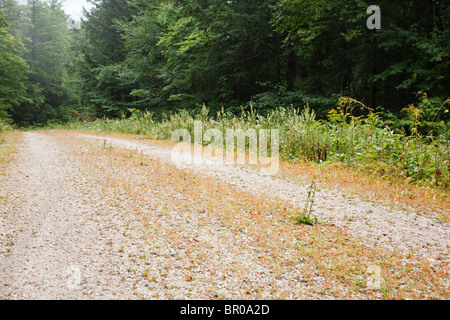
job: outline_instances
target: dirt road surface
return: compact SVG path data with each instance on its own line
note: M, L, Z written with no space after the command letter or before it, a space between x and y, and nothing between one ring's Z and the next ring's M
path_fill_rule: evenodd
M321 189L316 196L315 209L322 226L314 227L299 226L269 210L268 201L293 207L303 207L308 186L277 177L263 175L256 170L230 164L218 164L211 160L200 165L172 163L171 149L147 143L143 140L77 133L46 132L26 132L19 146L15 161L0 180L0 298L7 299L296 299L381 298L390 292L380 290L367 290L357 284L367 282L365 271L370 264L392 266L384 272L398 273L407 297L413 297L417 290L419 297L443 298L448 290L448 254L450 246L450 226L411 211L407 212L343 195L335 190ZM439 273L431 276L436 281L418 289L404 279L407 274L399 264L411 266L427 259ZM377 252L398 257L398 270L394 262L386 263ZM346 271L336 271L333 267L338 261L345 270L354 270L351 285Z

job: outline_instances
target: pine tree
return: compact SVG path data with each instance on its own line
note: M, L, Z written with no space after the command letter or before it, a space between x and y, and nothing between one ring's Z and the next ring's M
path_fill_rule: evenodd
M24 51L24 47L20 40L20 37L12 35L8 30L9 26L4 17L3 11L0 8L0 118L11 121L14 113L20 109L20 105L29 101L26 97L27 95L27 82L28 66L21 56Z
M114 116L118 116L127 112L131 89L125 85L119 78L121 71L121 63L125 57L124 45L122 38L122 34L118 29L118 23L131 20L131 10L126 0L92 0L91 2L95 5L93 9L87 13L87 21L83 22L82 29L84 40L81 44L80 51L84 58L79 64L81 70L80 74L85 84L83 90L85 96L83 104L88 105L91 112L99 116L103 115Z

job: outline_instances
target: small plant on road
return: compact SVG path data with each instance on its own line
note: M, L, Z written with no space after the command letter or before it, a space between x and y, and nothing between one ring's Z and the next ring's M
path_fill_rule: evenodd
M308 189L306 202L305 205L304 209L300 212L296 218L297 222L300 224L313 225L317 223L318 221L316 217L311 217L311 214L315 211L312 209L315 201L315 195L318 190L314 179L313 179Z
M102 149L110 150L110 151L114 149L111 145L109 146L107 146L107 139L103 139Z

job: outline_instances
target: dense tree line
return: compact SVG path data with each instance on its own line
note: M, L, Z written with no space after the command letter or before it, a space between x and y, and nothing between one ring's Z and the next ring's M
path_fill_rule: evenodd
M223 106L228 111L236 111L252 102L256 110L264 111L280 106L302 106L308 103L322 117L334 106L340 96L351 96L374 108L380 106L397 113L408 104L416 102L421 92L444 99L450 95L450 58L449 1L436 0L394 1L380 0L382 29L370 30L366 27L368 1L358 0L228 0L91 0L95 7L86 16L79 29L67 29L67 17L62 10L60 1L29 0L27 5L21 6L14 0L0 0L0 116L21 123L42 123L50 119L64 119L70 111L113 117L124 116L133 108L150 110L157 113L181 109L195 110L206 104L211 110L218 110Z
M2 87L6 92L2 93L2 100L9 100L9 104L3 107L5 117L14 121L19 124L44 123L49 119L63 118L71 103L75 102L71 96L67 80L67 67L70 63L70 50L71 35L66 23L67 16L62 9L59 1L53 0L46 2L35 0L29 0L27 5L19 5L15 0L0 0L0 6L2 14L7 19L3 21L3 31L0 39L9 39L16 44L10 49L9 54L14 57L15 62L3 64L0 76L1 82L8 83L10 87L14 86L16 94L11 95L8 86ZM2 50L0 54L0 59L9 52Z

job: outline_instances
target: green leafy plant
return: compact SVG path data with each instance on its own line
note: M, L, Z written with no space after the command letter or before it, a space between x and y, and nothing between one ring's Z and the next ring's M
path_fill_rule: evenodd
M110 150L110 151L114 149L114 147L110 146L112 145L108 146L107 145L107 139L103 139L102 149L106 150Z
M314 179L313 179L308 189L307 193L307 197L304 209L300 212L296 219L299 224L311 225L312 226L318 222L318 219L315 217L311 217L312 213L314 212L313 207L315 200L315 195L317 191L319 191L316 184Z

